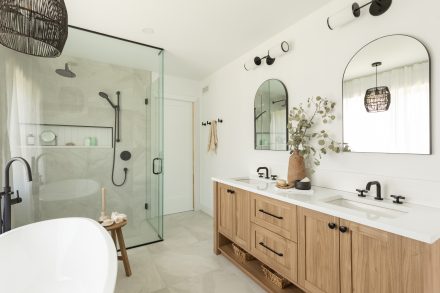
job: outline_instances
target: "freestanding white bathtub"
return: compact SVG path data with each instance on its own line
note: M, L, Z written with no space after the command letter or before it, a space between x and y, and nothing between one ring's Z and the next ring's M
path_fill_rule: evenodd
M107 231L96 222L86 218L65 218L40 222L21 227L0 235L0 292L9 293L114 293L117 270L117 256L113 242Z

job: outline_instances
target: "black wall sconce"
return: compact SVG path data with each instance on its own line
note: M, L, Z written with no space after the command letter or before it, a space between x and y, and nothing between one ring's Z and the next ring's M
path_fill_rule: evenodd
M392 3L392 0L373 0L361 6L358 3L354 2L350 8L346 8L327 18L327 24L330 30L340 27L350 22L359 17L361 13L361 9L369 5L370 5L369 11L372 16L379 16L386 12L390 7Z
M263 60L265 59L267 65L271 65L274 64L275 60L279 57L285 54L290 50L290 46L288 42L284 41L279 45L278 45L269 50L267 55L263 57L256 56L254 59L250 60L244 64L244 68L248 71L252 70L261 65Z

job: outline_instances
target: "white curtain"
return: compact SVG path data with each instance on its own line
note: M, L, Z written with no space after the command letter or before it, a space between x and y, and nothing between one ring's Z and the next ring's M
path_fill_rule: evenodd
M427 154L430 149L430 140L429 117L430 113L429 94L429 62L424 62L392 69L378 74L378 86L388 86L391 94L391 102L389 110L385 112L371 113L367 112L364 105L364 98L367 89L375 87L376 83L376 78L375 74L354 79L344 82L344 141L350 145L352 151L361 152L409 153Z
M39 111L36 103L32 103L33 99L40 95L32 80L31 76L33 68L33 61L29 58L35 58L13 52L8 49L1 49L0 68L0 136L0 166L3 166L11 157L18 156L24 157L30 164L31 150L21 147L25 145L25 136L22 132L20 124L26 121L30 115L36 116ZM33 221L32 217L33 203L31 195L31 189L32 185L25 183L24 168L19 167L11 169L11 179L16 179L11 183L14 190L20 190L20 196L25 199L20 205L14 206L13 217L14 226L20 226L26 223Z
M270 133L270 150L286 150L286 130L287 126L286 119L286 109L282 109L278 111L271 112Z

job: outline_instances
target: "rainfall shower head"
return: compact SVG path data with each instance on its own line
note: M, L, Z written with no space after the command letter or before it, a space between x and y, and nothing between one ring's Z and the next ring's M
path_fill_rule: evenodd
M61 76L64 77L71 78L75 78L76 76L76 74L70 70L68 63L65 63L65 68L63 69L56 69L55 72Z
M99 92L99 96L107 100L112 107L112 108L116 109L118 107L114 105L109 98L109 97L106 93L102 92Z

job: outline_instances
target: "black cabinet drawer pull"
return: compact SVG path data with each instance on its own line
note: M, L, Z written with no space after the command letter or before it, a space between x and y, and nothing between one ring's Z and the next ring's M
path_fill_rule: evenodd
M259 242L259 245L263 246L263 247L272 252L281 257L283 256L283 253L276 252L276 251L267 246L262 242Z
M260 209L259 208L259 212L260 212L273 217L281 220L284 218L280 216L277 216L268 212L264 211L266 210Z
M227 193L233 194L236 192L234 190L228 189L227 188Z

